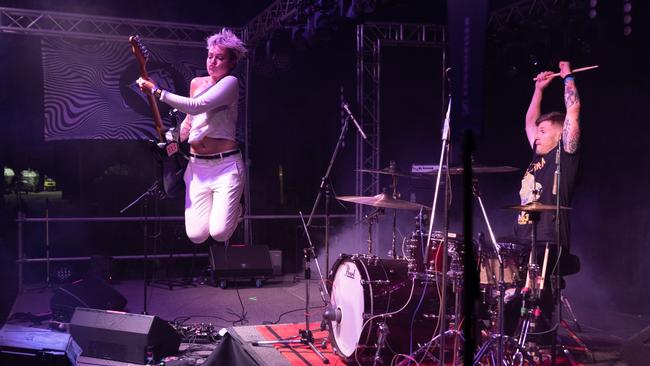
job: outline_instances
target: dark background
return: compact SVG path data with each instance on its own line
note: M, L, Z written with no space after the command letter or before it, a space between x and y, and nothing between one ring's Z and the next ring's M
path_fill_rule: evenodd
M511 21L503 28L487 31L485 110L484 125L475 156L483 165L507 165L524 168L532 155L523 130L525 112L533 90L532 78L542 70L556 70L559 59L569 59L575 67L598 64L600 69L575 75L582 100L582 162L573 207L572 250L582 258L582 272L569 278L567 292L577 301L591 307L648 314L650 295L646 285L650 268L650 200L646 190L650 182L646 106L650 81L647 71L648 8L644 2L633 1L633 33L623 36L622 1L599 2L597 18L587 17L588 1L578 1L578 9L559 1L551 16L532 16L524 22ZM268 47L264 41L255 51L250 86L250 145L252 214L293 214L310 210L340 131L340 91L355 109L355 20L346 20L325 37L307 42L291 41L290 30L275 32ZM16 214L20 208L29 217L44 217L46 206L51 217L115 216L149 187L156 174L149 149L143 141L43 141L42 81L39 37L0 33L0 111L3 122L0 137L0 164L19 170L31 168L56 179L64 194L61 200L4 197L2 203L0 245L2 276L3 318L15 295ZM382 50L381 115L381 166L394 159L400 169L409 170L412 163L438 164L442 110L442 92L440 51L432 48L387 47ZM213 25L242 26L271 1L95 1L90 5L74 0L52 2L36 1L0 1L0 6ZM53 256L142 254L142 227L137 224L90 224L69 223L49 225ZM499 207L518 203L520 173L480 176L484 202L497 235L508 235L516 215ZM253 223L254 244L265 244L284 251L285 271L292 272L300 268L294 261L302 243L297 221L263 221ZM444 1L380 1L378 11L365 19L404 22L445 23ZM331 176L336 195L354 195L355 131L351 125ZM365 243L348 234L351 222L336 221L330 254L365 251ZM182 222L163 225L160 251L191 252L193 248L185 237ZM432 182L400 179L402 197L431 205ZM25 251L29 257L43 256L44 225L32 224L25 228ZM563 109L562 90L559 80L547 88L543 110ZM460 181L452 181L454 192L451 214L452 230L460 230ZM182 199L160 201L159 213L163 215L182 215ZM413 231L412 213L399 213L399 239ZM42 267L30 265L26 280L33 283L44 280ZM354 206L331 203L333 213L354 213ZM379 221L385 238L390 228L392 217L386 216ZM138 262L120 274L123 278L138 275ZM126 212L127 217L143 214L141 204ZM386 238L377 244L382 256L390 244ZM510 1L491 1L491 10L508 5ZM317 245L322 243L322 229L314 228ZM453 164L458 164L459 147L453 147ZM486 229L477 213L477 231ZM282 186L277 171L282 167ZM382 178L382 188L390 183Z

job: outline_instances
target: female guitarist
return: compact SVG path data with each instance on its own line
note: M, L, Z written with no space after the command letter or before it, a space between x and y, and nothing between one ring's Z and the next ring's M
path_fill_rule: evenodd
M180 96L159 88L152 80L140 78L137 82L142 91L187 114L180 127L181 142L187 140L191 146L189 162L183 178L186 184L185 207L185 224L187 234L191 241L198 244L207 240L209 236L218 241L227 241L235 231L242 210L240 200L243 191L244 177L244 165L235 135L238 110L239 82L231 73L240 59L246 55L247 51L243 42L230 30L224 29L207 39L207 53L206 66L208 76L193 78L190 87L190 97Z

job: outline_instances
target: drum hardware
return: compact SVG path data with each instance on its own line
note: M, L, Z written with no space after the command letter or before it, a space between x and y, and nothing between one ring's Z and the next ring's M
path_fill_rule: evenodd
M305 290L305 330L299 330L300 339L283 339L268 341L253 341L252 344L254 346L280 344L301 344L309 346L314 353L319 357L324 364L329 364L329 359L324 356L317 348L314 344L315 339L310 329L310 318L309 314L311 269L310 271L310 257L313 256L326 296L330 296L324 281L315 250L310 237L308 229L301 211L299 212L303 226L310 246L303 249ZM341 318L340 310L338 313L329 304L326 313L330 316ZM324 341L321 346L326 346Z
M368 247L368 255L373 256L373 244L372 235L373 229L372 231L373 226L378 220L380 216L384 214L384 208L379 207L376 210L369 214L364 215L363 221L368 224L368 237L367 241Z
M497 282L498 296L497 325L497 332L490 335L490 339L481 346L474 359L474 366L479 363L487 351L493 352L492 347L496 342L496 359L500 365L507 362L504 355L504 319L504 300L506 288L505 275L505 263L503 253L503 247L498 244L485 209L482 199L478 183L478 179L473 179L472 192L478 202L489 233L490 237L498 262L498 277L491 276L493 281ZM482 255L481 245L484 241L481 236L479 243L479 263L481 263ZM494 359L494 355L490 356Z
M381 356L381 350L385 347L386 339L390 332L387 323L383 321L378 324L378 340L376 346L377 348L373 360L373 366L377 365L379 363L384 364Z
M394 209L392 220L392 232L391 249L388 255L394 259L397 259L397 209L412 210L421 210L427 206L399 199L400 195L397 189L397 177L407 175L397 169L395 161L391 160L388 167L381 170L356 170L361 172L386 174L391 176L391 191L390 195L385 192L371 197L363 196L340 196L336 198L339 200L386 209ZM372 248L369 244L369 253L372 253ZM369 227L369 236L372 234L371 227Z
M385 285L389 285L391 282L388 280L372 280L368 281L364 280L361 280L362 285L369 284L375 284L380 285L384 284Z

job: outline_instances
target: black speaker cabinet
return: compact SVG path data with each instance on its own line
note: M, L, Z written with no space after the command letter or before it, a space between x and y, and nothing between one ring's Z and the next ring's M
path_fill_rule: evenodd
M5 324L0 331L0 365L43 366L68 366L76 364L77 355L75 346L73 341L69 334L57 332L51 330L31 327L26 327L9 324Z
M263 245L249 246L246 245L242 246L213 246L210 247L210 262L213 269L213 274L216 279L232 277L266 277L273 275L273 270L268 246Z
M54 317L64 321L69 321L76 307L121 311L125 308L127 301L125 297L103 280L95 278L90 278L77 281L73 283L61 286L55 290L50 302L50 306Z
M650 360L650 327L647 327L633 336L622 345L621 354L624 361L630 366L645 366L649 364Z
M155 316L135 314L84 308L77 308L72 317L69 327L70 333L73 338L82 349L82 355L88 357L139 364L147 364L150 356L156 363L163 358L177 353L180 345L180 335L166 322Z

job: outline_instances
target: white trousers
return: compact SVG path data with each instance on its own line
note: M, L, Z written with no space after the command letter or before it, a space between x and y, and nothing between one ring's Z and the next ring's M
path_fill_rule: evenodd
M194 243L203 243L210 235L217 241L226 241L231 237L237 226L241 210L240 200L243 190L245 172L241 154L237 154L221 159L210 160L190 157L184 176L186 186L185 207L185 220L186 232L190 240Z

